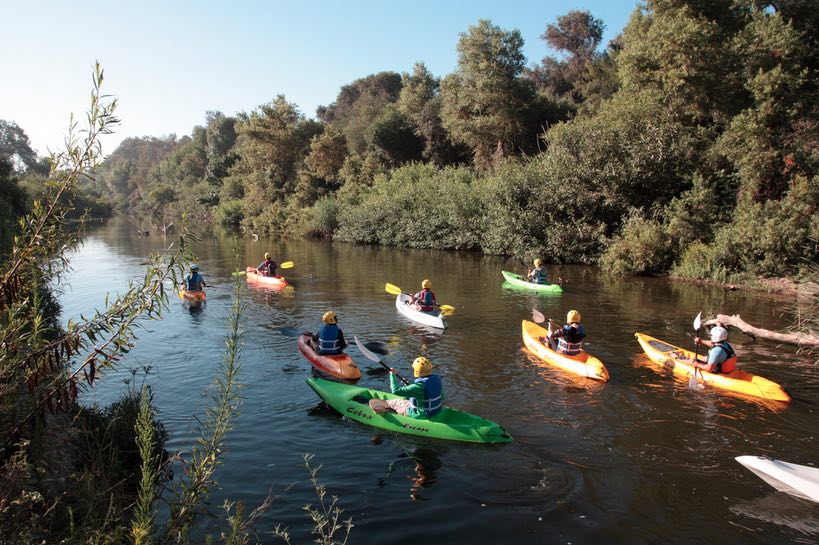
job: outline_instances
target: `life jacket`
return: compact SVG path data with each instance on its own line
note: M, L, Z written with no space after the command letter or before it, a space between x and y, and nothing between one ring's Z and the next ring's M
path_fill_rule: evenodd
M582 351L582 340L585 336L585 330L583 326L578 324L576 328L570 325L564 325L563 328L564 335L558 338L558 351L567 355L576 355Z
M429 418L440 412L443 406L443 392L442 383L440 377L434 373L425 377L420 377L414 380L414 383L421 383L424 387L425 399L420 401L413 397L409 397L410 405L418 416L424 418Z
M430 312L434 310L434 304L435 298L434 293L430 290L425 288L420 292L416 294L416 302L419 307L419 310L426 312Z
M531 275L531 282L537 284L547 284L547 274L544 268L539 267L532 270Z
M190 274L185 278L186 287L186 291L201 291L201 287L202 277L197 271L196 273Z
M721 349L726 355L726 359L716 365L713 372L727 374L733 372L736 368L737 358L735 352L728 342L722 341L714 345L710 350Z
M269 276L274 276L276 271L277 266L276 262L271 259L267 259L262 262L258 268L258 270L264 273Z
M318 353L322 355L342 354L342 350L340 342L340 331L337 325L333 324L324 324L319 328L318 349Z

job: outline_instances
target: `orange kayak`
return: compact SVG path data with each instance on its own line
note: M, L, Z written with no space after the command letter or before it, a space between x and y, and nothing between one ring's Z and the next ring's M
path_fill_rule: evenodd
M275 288L283 288L288 286L288 283L283 276L267 276L259 274L258 273L256 268L248 266L246 269L246 277L249 282L254 282L268 285Z
M359 368L349 355L345 354L331 355L319 355L315 350L310 342L310 334L304 334L299 337L298 344L298 349L313 366L324 373L342 379L354 381L360 379L361 373Z
M551 349L548 344L539 340L548 336L548 330L533 322L522 320L522 332L524 344L528 350L540 359L550 364L577 375L598 381L607 382L609 378L608 371L602 362L597 358L584 351L574 355L562 354Z
M192 292L194 291L188 291L181 289L178 294L180 299L184 301L188 302L192 304L197 304L201 303L206 300L206 295L204 291Z
M705 385L752 397L785 402L789 402L791 398L779 384L747 372L738 369L728 374L703 372L697 375ZM694 367L690 364L695 354L690 351L670 344L642 333L635 333L636 338L647 356L656 364L682 378L690 378L694 373Z

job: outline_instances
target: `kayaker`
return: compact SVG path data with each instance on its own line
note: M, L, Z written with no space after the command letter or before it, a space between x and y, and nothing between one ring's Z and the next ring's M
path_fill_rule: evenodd
M736 368L737 358L734 350L727 341L728 335L727 329L721 325L717 325L711 329L710 334L711 340L706 340L696 337L694 342L698 345L703 345L709 348L707 361L698 360L692 363L695 366L711 373L732 373Z
M264 255L264 260L257 268L257 272L262 275L267 276L276 276L276 272L278 265L275 261L270 258L270 253L266 252Z
M433 367L430 361L422 356L415 359L412 365L415 380L407 385L403 385L398 381L396 369L390 368L390 384L392 393L402 396L405 399L391 399L387 400L373 399L369 400L370 407L377 412L385 412L391 410L399 414L419 419L429 418L440 412L443 406L444 395L440 376L432 373Z
M190 273L184 278L185 286L185 290L191 292L200 292L206 285L203 276L198 272L199 268L197 264L192 264L190 267Z
M422 290L412 296L412 302L417 310L424 312L433 312L437 303L435 294L431 290L432 285L430 279L424 279L422 282Z
M584 326L580 325L581 315L577 310L570 310L567 314L567 324L551 333L550 340L553 350L568 355L575 355L582 352L582 339L586 337Z
M319 355L331 355L342 354L344 348L348 345L344 339L343 333L337 324L338 320L336 313L333 311L328 311L323 314L322 319L323 324L317 333L312 336L314 344Z
M529 281L536 284L547 284L548 282L547 273L545 269L542 265L542 260L538 258L534 260L533 264L535 268L530 270L527 275Z

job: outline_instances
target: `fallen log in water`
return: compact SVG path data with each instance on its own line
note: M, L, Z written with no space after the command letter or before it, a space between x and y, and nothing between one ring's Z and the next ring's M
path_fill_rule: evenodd
M805 333L781 333L760 328L753 326L742 320L739 314L733 315L726 315L718 314L717 317L707 320L703 325L712 326L718 324L735 327L747 334L753 337L758 337L776 341L804 346L819 346L819 337Z

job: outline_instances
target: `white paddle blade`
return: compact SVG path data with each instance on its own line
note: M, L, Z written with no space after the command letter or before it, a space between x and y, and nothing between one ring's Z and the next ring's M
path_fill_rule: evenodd
M357 336L354 336L354 340L360 352L368 359L375 362L380 363L381 361L379 357L375 354L365 347L363 343L361 343Z
M693 324L694 329L697 331L701 328L702 323L701 316L701 311L700 311L695 318Z
M532 317L534 322L537 323L542 323L547 320L546 319L544 315L539 311L533 307L532 312Z

